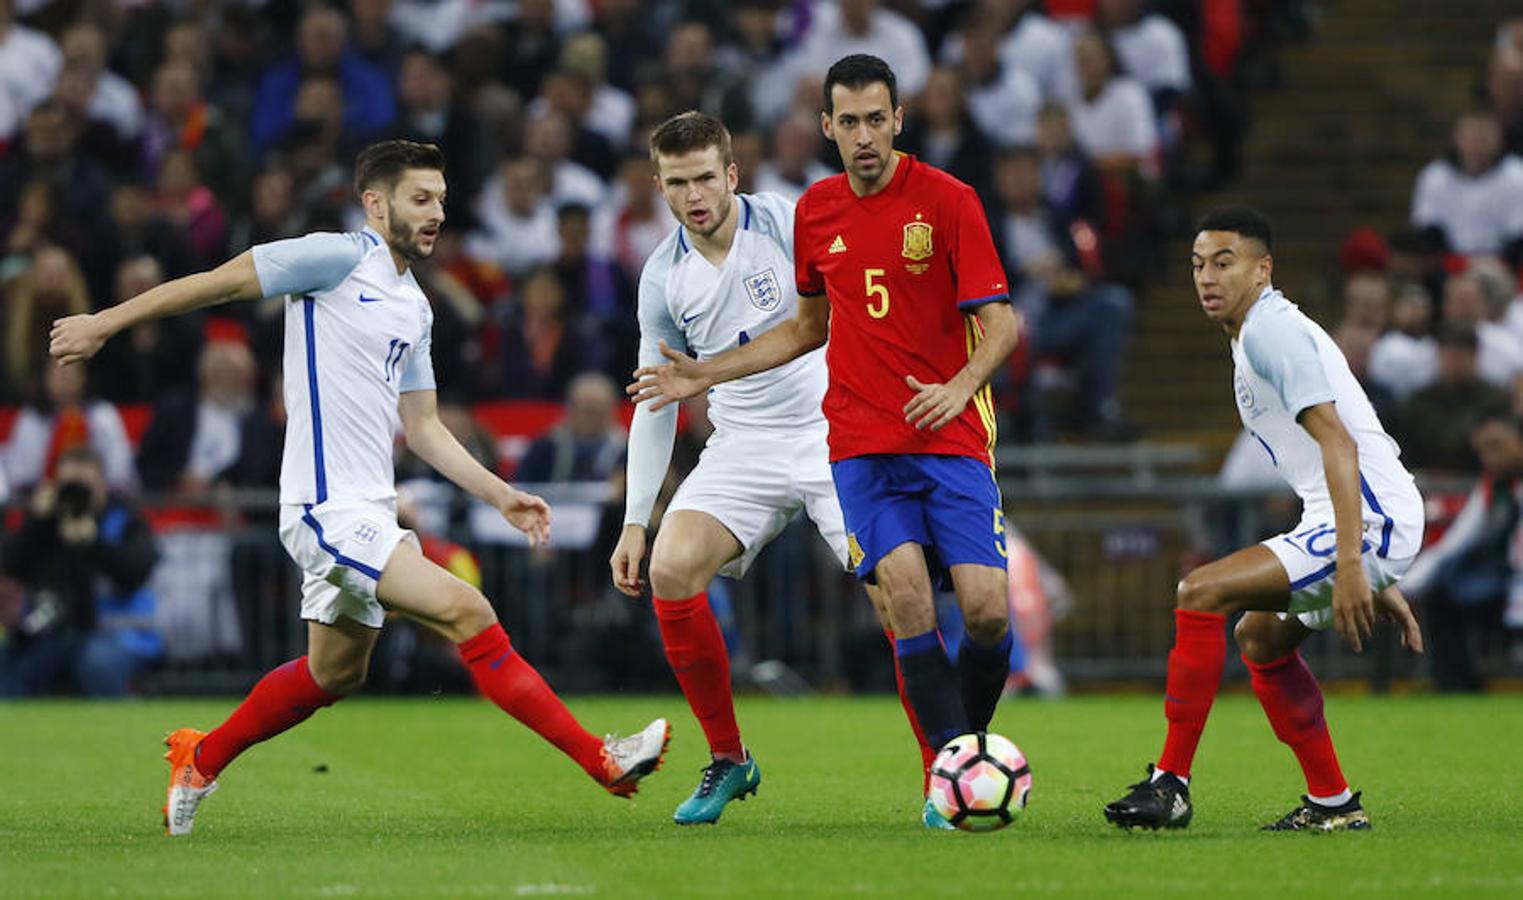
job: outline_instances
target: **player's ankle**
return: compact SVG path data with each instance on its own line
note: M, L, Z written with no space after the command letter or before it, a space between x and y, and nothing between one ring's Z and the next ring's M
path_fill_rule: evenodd
M1150 777L1150 782L1155 783L1166 777L1171 777L1187 787L1190 779L1186 776L1181 776L1160 767L1155 767Z
M739 750L735 751L715 752L711 754L714 761L727 761L740 766L749 760L749 752L743 747Z
M1340 792L1324 796L1308 794L1307 800L1319 806L1330 808L1340 807L1348 803L1353 795L1350 788L1346 787Z

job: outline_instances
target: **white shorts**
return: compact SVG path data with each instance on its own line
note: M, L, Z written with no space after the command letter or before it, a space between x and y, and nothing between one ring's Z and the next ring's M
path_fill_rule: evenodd
M706 444L697 466L679 487L667 511L691 510L710 514L728 529L742 546L742 553L719 570L721 575L741 577L764 547L779 534L800 510L807 514L840 561L843 569L848 568L847 543L844 522L829 465L825 428L799 433L750 432L743 434L715 433Z
M1287 612L1280 614L1282 619L1294 615L1304 626L1316 630L1327 629L1333 622L1331 606L1335 574L1336 538L1333 524L1304 519L1292 530L1262 542L1281 562L1291 582L1291 597ZM1377 593L1400 579L1410 567L1414 558L1392 559L1379 556L1376 550L1380 542L1381 523L1367 524L1362 562L1373 591Z
M381 628L385 615L376 595L377 584L392 553L404 538L419 546L415 534L397 525L395 501L331 501L315 506L291 504L281 505L279 532L281 543L303 572L301 618L331 625L342 615L369 627Z

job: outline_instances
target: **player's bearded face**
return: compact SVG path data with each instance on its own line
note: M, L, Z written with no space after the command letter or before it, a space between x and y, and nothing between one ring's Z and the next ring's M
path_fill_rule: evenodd
M445 188L442 173L430 170L413 170L404 174L386 202L388 244L401 256L411 261L427 259L432 255L444 217L443 207Z
M1270 282L1272 260L1259 242L1230 231L1203 231L1197 235L1192 252L1192 273L1198 297L1206 316L1213 321L1227 326L1240 325L1249 307Z
M658 183L671 212L690 232L703 237L710 237L729 221L733 211L735 189L738 179L738 170L734 163L724 161L718 147L712 147L675 156L660 155L658 162Z
M833 112L821 118L826 136L836 143L844 167L853 178L868 185L874 185L886 172L892 157L894 137L901 132L903 119L902 108L894 109L887 85L877 82L855 90L839 84L832 87Z

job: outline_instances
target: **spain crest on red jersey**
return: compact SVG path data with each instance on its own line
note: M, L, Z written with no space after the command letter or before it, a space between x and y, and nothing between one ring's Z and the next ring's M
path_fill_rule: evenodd
M922 221L915 221L904 225L903 232L903 243L902 256L910 260L916 261L928 258L933 254L932 224Z

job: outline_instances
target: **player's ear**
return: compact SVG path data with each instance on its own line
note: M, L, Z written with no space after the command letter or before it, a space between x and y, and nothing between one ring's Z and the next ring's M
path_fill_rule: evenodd
M733 161L728 164L726 170L728 189L732 192L738 188L738 165Z
M367 216L379 220L383 217L385 206L381 193L373 188L367 188L362 192L361 197L362 206Z
M902 105L895 108L893 115L894 120L893 129L893 134L898 137L901 133L903 127L904 109Z
M1272 283L1272 276L1273 260L1272 255L1266 252L1258 261L1259 273L1263 282L1266 284Z
M831 115L827 112L822 111L821 116L821 125L824 136L829 140L834 141L833 129Z

